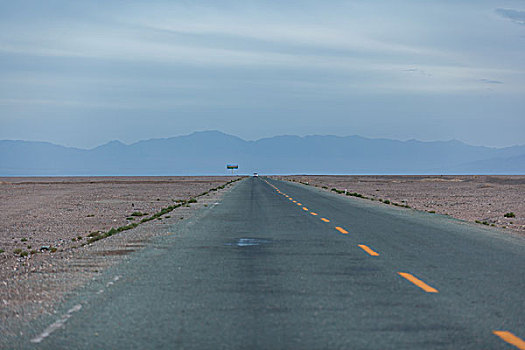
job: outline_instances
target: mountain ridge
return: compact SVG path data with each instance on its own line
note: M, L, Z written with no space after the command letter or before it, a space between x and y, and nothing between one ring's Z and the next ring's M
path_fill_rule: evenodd
M221 175L226 173L225 163L239 163L241 173L256 172L274 174L310 173L315 174L419 174L479 173L525 174L525 145L497 148L469 145L457 140L434 141L375 139L358 136L310 135L304 136L282 135L250 141L215 130L208 130L180 136L143 140L128 144L114 140L91 149L83 149L57 145L49 142L12 140L0 140L0 176L87 175Z

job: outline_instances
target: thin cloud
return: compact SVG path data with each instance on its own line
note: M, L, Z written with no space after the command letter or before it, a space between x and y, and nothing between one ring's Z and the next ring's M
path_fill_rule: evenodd
M480 81L488 84L503 84L503 82L498 80L482 79L480 79Z
M500 8L495 10L495 12L499 15L503 17L511 20L516 23L521 25L525 25L525 11L516 10L512 9L504 9Z

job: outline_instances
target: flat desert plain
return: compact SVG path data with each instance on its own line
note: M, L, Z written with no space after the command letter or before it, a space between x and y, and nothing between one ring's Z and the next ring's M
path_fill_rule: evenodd
M328 175L324 176L275 176L279 179L298 182L331 191L336 190L343 193L363 195L371 200L378 201L405 206L415 209L440 214L449 215L456 218L486 226L497 227L516 233L525 234L525 176L521 175L513 176L487 176L483 175L447 176L341 176Z
M197 209L217 201L230 182L239 177L82 177L8 178L0 178L0 306L0 334L13 333L20 324L41 314L53 312L53 306L68 292L81 285L131 252L144 246L152 236L169 234L169 226L179 220L187 218ZM91 238L99 236L113 228L131 225L153 215L170 206L177 208L129 230L123 231L89 244Z

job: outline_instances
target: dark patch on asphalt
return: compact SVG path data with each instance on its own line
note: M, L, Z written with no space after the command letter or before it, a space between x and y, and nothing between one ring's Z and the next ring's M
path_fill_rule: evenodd
M236 242L232 243L225 243L226 246L247 247L259 246L260 245L272 243L272 241L264 239L254 238L238 238Z
M96 255L109 256L116 256L125 255L133 252L136 250L130 249L122 249L120 250L110 250L100 251L95 253Z

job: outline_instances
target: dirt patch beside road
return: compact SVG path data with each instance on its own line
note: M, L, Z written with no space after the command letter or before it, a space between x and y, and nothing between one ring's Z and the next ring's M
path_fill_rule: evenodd
M400 206L408 206L415 209L449 215L456 218L485 225L498 227L525 234L525 176L398 176L276 176L275 178L292 181L300 182L329 190L333 189L355 195L361 195L373 200L396 204Z
M76 178L0 178L0 280L0 317L1 321L0 334L13 334L21 324L43 313L53 312L53 306L68 293L128 254L146 245L151 237L168 233L169 225L179 220L187 218L197 209L215 203L231 182L239 177L80 177ZM139 224L136 228L118 231L119 227L132 227ZM95 241L94 237L108 237ZM116 231L111 236L106 233Z

